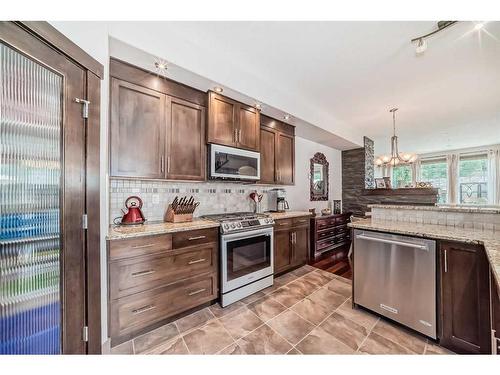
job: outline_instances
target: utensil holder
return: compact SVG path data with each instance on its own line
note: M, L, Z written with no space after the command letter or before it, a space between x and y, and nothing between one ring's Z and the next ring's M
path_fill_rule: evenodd
M185 222L189 222L193 221L193 213L181 214L175 214L174 210L173 210L171 205L169 205L166 212L164 219L165 222L180 223Z

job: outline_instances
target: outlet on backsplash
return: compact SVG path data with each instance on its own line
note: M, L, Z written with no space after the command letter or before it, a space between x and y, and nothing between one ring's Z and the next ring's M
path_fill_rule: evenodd
M121 210L127 197L131 195L139 195L144 202L143 212L148 221L161 221L169 203L178 195L185 195L192 196L201 203L193 215L196 217L209 214L244 211L254 211L255 203L248 197L252 191L264 195L262 202L262 210L267 211L267 191L275 186L263 186L214 181L197 183L193 182L178 182L143 180L129 180L112 178L110 182L110 221L112 222L114 218L123 216Z

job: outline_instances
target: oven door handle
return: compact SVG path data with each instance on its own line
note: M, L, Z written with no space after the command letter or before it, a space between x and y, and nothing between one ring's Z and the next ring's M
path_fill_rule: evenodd
M222 235L222 240L225 242L242 239L250 238L260 236L272 236L273 232L273 228L271 227L266 227L268 228L235 233Z

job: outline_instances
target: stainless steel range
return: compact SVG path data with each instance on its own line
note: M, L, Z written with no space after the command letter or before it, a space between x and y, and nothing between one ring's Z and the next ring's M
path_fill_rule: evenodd
M226 306L258 291L273 285L273 265L274 261L273 254L273 229L274 221L269 215L244 212L204 216L204 218L217 221L221 224L220 228L221 290L221 306Z

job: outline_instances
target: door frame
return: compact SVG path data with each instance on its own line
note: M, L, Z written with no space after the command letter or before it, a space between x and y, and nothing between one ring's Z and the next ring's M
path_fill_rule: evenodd
M85 99L91 102L88 119L85 119L85 188L85 210L88 220L88 226L83 236L83 243L85 262L85 290L83 298L85 307L85 323L88 328L88 339L85 348L85 353L76 354L101 354L101 299L100 274L100 160L100 86L104 73L104 67L74 43L47 22L39 21L7 21L2 23L14 25L19 28L19 33L27 33L63 55L69 60L84 70L84 85ZM63 346L62 354L68 354Z

